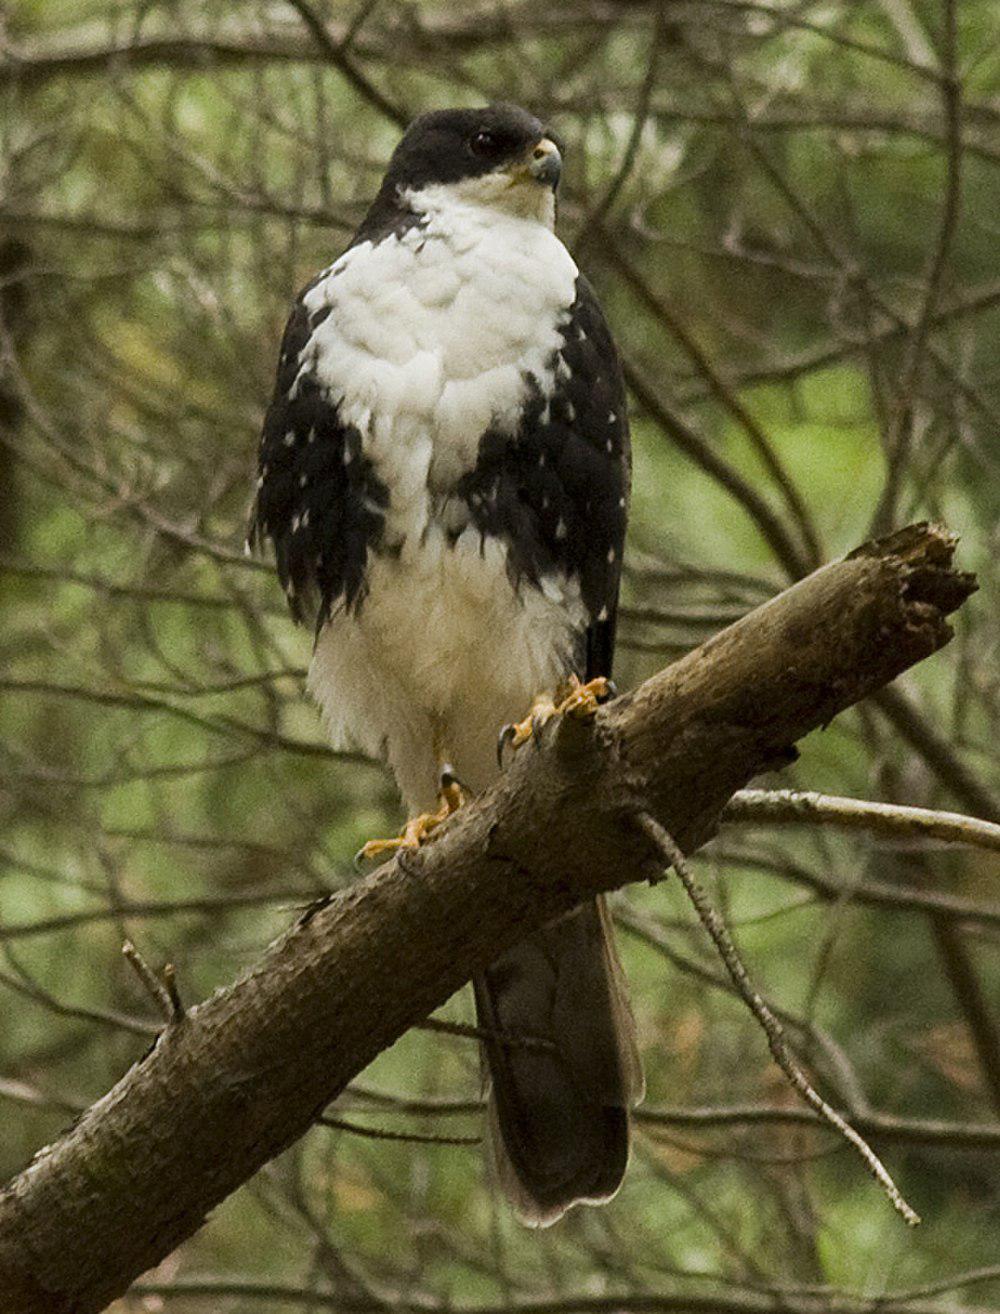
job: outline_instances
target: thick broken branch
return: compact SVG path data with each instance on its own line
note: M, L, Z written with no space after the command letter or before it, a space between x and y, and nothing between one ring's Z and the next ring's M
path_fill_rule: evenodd
M0 1307L24 1314L85 1314L99 1309L201 1226L208 1211L309 1128L326 1106L373 1057L428 1014L509 944L595 893L660 874L661 862L633 819L638 810L654 816L688 854L712 835L727 800L756 774L791 760L795 741L941 647L952 635L945 618L969 596L975 583L950 567L955 540L941 529L915 525L816 572L602 710L593 726L567 719L550 723L537 748L518 752L505 776L418 855L396 860L300 918L246 975L166 1028L151 1051L55 1145L45 1148L0 1197Z

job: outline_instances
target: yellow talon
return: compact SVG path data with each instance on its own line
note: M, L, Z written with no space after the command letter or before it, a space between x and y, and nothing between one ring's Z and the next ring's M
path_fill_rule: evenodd
M566 714L585 719L595 715L601 702L607 699L612 693L611 682L605 677L598 677L584 684L574 676L570 676L568 683L569 689L555 710L559 714Z
M393 838L370 840L362 846L356 858L357 862L369 862L404 850L411 851L418 849L431 838L444 821L466 802L466 795L453 775L446 771L442 775L438 810L431 813L424 813L408 820L401 833Z
M594 716L600 704L617 692L612 682L605 677L598 677L586 683L581 682L577 676L571 675L552 693L542 693L534 699L528 716L522 721L505 726L501 731L498 746L498 757L502 760L503 752L508 746L516 750L535 735L553 716L565 714L584 719Z
M544 692L533 699L529 713L522 721L510 726L507 740L512 748L516 749L529 740L557 711L555 699L558 695L558 690L555 696Z

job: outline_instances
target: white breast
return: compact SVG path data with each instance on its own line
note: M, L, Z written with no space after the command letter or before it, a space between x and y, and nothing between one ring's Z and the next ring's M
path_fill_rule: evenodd
M480 437L491 426L514 428L525 393L526 375L533 374L543 387L549 359L560 342L559 329L573 300L577 268L561 241L542 223L455 201L444 188L428 188L408 200L426 216L424 223L373 245L367 242L349 250L305 297L307 310L330 309L303 354L303 367L314 371L347 421L359 428L364 448L392 495L386 533L394 541L424 533L429 523L433 491L444 491L475 464Z

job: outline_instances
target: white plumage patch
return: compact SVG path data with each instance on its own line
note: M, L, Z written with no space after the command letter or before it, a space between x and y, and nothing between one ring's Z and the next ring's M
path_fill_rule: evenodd
M376 243L364 242L346 252L304 297L308 312L330 311L314 330L299 359L327 392L343 424L356 426L375 472L390 493L382 542L392 550L369 557L368 593L358 614L336 613L319 636L309 679L335 745L386 753L410 808L429 807L437 790L436 742L472 789L482 788L493 773L495 735L501 723L523 715L532 694L559 681L572 660L573 639L586 620L577 585L561 577L546 576L540 589L511 585L503 543L478 533L463 507L447 495L460 477L474 468L482 435L491 427L515 432L531 376L545 397L552 390L551 366L574 294L577 267L548 224L478 199L461 185L429 187L405 198L424 221Z

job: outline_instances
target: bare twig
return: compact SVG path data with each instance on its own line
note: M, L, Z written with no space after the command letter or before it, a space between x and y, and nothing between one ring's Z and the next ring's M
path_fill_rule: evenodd
M442 1019L428 1018L417 1024L416 1029L430 1031L476 1041L495 1040L502 1045L544 1052L552 1052L555 1046L552 1040L520 1033L511 1034L465 1024L452 1022Z
M333 1128L371 1139L384 1140L425 1145L456 1146L474 1146L482 1143L482 1136L453 1136L411 1132L399 1132L381 1128L367 1127L347 1119L331 1115L322 1115L317 1120L318 1125Z
M122 955L130 965L147 992L162 1014L164 1020L168 1025L178 1020L178 1016L183 1016L183 1010L178 1014L175 1008L174 998L169 988L146 962L134 944L127 939L122 946Z
M627 181L635 164L645 126L648 120L652 95L656 82L665 27L665 5L661 2L656 9L655 20L650 42L650 50L629 137L618 168L601 195L579 225L576 245L582 252L600 232L604 220L611 210Z
M163 983L170 1003L171 1011L170 1021L175 1023L183 1019L185 1011L179 992L176 969L173 963L167 962L163 968Z
M695 429L660 398L636 365L625 359L624 366L628 384L641 406L664 433L737 501L756 524L766 542L790 579L799 578L809 570L808 559L789 534L780 518L752 484L709 444Z
M915 404L922 364L931 324L941 293L960 215L963 147L962 138L962 91L957 64L957 0L943 0L943 28L939 83L946 126L945 184L938 231L928 256L920 309L907 340L887 442L887 477L872 523L872 533L884 532L892 523L906 465L906 459L913 437Z
M929 769L951 795L980 817L1000 825L1000 801L962 758L948 738L922 714L902 688L894 687L881 690L873 697L873 701L894 727L919 754Z
M398 126L405 127L411 116L407 111L393 102L364 75L347 52L354 34L349 27L343 41L335 40L330 34L324 22L306 0L287 0L290 6L298 13L317 45L331 64L339 70L355 90L387 119Z
M764 1030L772 1056L792 1085L813 1108L854 1147L897 1211L910 1226L918 1225L920 1218L904 1199L884 1166L862 1137L814 1089L788 1049L781 1025L753 986L725 925L709 901L706 893L693 877L682 852L664 827L645 811L638 811L634 821L653 844L667 867L673 867L705 928L719 953L739 994Z
M710 394L723 405L746 432L786 505L802 540L802 549L798 559L800 565L810 569L819 564L823 556L813 519L796 486L775 451L772 443L750 412L723 378L688 330L662 297L656 295L640 272L606 232L602 232L601 254L622 278L653 318L664 326L679 344L704 380ZM744 504L752 511L752 504L744 497Z

